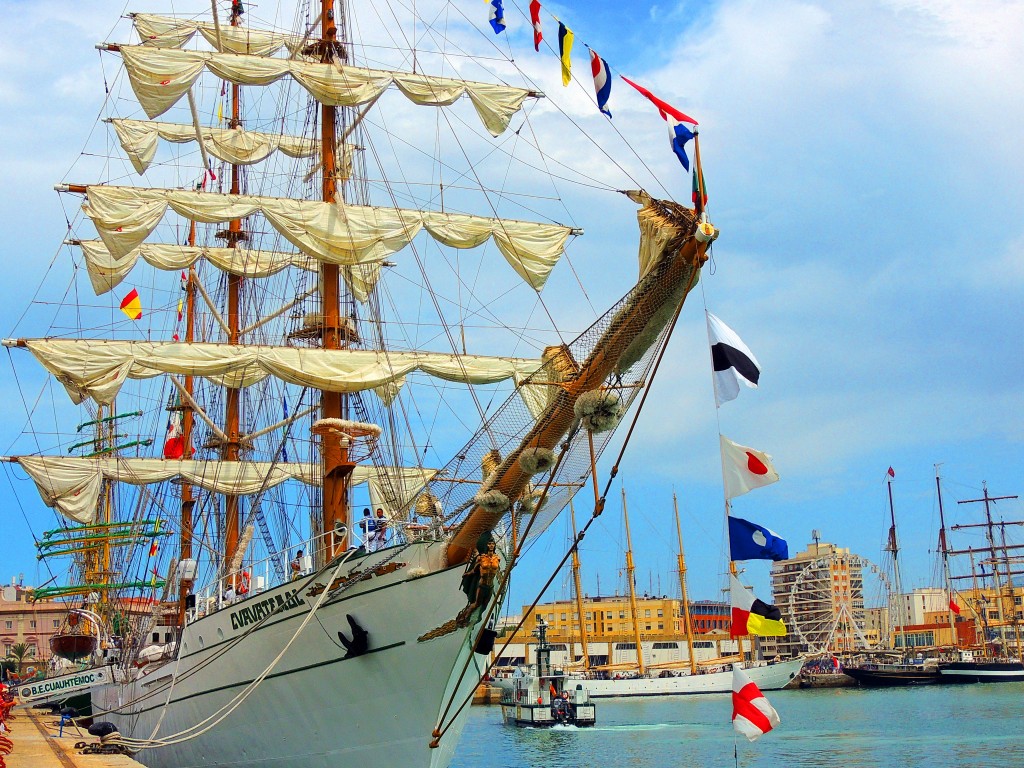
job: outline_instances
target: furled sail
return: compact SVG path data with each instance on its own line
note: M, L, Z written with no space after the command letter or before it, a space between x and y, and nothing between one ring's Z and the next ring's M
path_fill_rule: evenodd
M407 375L417 370L443 380L473 384L487 384L528 375L542 366L541 360L414 351L390 351L230 345L226 344L74 339L4 340L5 346L23 346L29 349L41 364L62 383L76 404L90 397L101 403L111 403L127 378L142 379L164 374L200 376L232 388L248 387L271 375L288 383L334 392L354 392L375 389L387 403L394 397Z
M532 92L522 88L461 80L451 78L364 68L339 64L269 58L231 53L192 51L144 46L112 46L122 55L131 86L140 104L151 119L160 116L176 103L192 86L205 68L218 77L236 84L265 86L289 75L322 104L333 106L359 106L375 100L392 84L414 103L425 106L449 106L464 95L468 96L485 128L495 137L504 132L513 116Z
M233 27L223 23L219 29L212 23L151 14L136 13L131 15L134 25L143 45L161 48L178 48L188 43L198 31L212 47L225 52L269 56L286 47L291 55L296 55L306 42L301 36L244 27Z
M291 157L298 158L319 156L320 142L310 138L250 131L240 128L234 129L202 127L200 131L205 148L213 156L227 163L238 165L248 165L260 162L277 150ZM187 143L196 141L196 129L193 125L112 118L111 123L115 129L121 145L138 174L144 173L154 159L159 139L175 143ZM352 145L344 145L338 155L338 178L348 178L351 174Z
M122 257L113 256L102 241L72 241L81 248L92 286L97 295L102 295L120 284L140 259L158 269L169 271L185 270L203 257L222 271L248 278L268 277L292 266L312 271L317 269L317 261L301 253L221 247L144 243Z
M94 523L103 480L138 485L147 485L178 479L214 493L230 495L251 495L289 480L295 480L317 487L323 481L320 463L255 462L184 460L169 460L154 458L24 456L15 458L34 481L44 502L71 519L84 524ZM387 489L398 489L396 504L405 505L436 475L438 470L412 467L376 467L372 465L359 465L353 468L350 485L369 483L375 505L389 496Z
M536 290L540 290L563 252L569 235L579 232L565 226L451 213L353 205L248 195L227 195L192 191L89 185L83 210L92 220L111 255L122 260L151 234L170 207L181 215L199 222L212 223L240 219L260 211L271 225L297 248L321 261L346 266L376 262L405 247L423 229L444 245L456 248L475 248L490 238L514 270Z

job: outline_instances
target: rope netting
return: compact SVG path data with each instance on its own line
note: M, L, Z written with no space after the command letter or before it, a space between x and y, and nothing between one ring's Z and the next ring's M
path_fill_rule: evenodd
M611 441L615 426L645 385L655 358L666 341L671 318L696 282L705 259L704 245L694 238L697 221L693 212L677 204L646 198L638 216L641 232L641 249L654 248L654 255L637 285L573 342L545 349L543 367L527 378L457 454L417 500L417 512L436 511L455 532L448 558L455 563L467 557L483 533L497 529L509 533L514 519L518 530L531 514L537 516L529 530L530 539L542 533L586 481L592 466L585 412L594 402L607 411L605 421L592 421L595 461ZM536 504L552 470L557 472L539 509ZM547 458L538 472L536 457Z

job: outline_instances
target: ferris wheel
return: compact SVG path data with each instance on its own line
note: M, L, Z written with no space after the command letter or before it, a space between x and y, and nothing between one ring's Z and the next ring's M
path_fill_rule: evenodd
M888 610L870 611L874 608L889 608L890 584L886 573L875 564L857 555L834 552L809 561L789 585L786 624L810 653L850 651L869 649L885 643L889 635Z

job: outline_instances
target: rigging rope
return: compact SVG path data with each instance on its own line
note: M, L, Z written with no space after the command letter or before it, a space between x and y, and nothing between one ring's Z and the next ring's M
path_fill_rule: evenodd
M666 337L654 364L646 387L635 412L618 455L610 471L607 483L595 505L591 516L579 532L527 610L523 612L520 620L498 652L493 655L496 660L510 643L512 639L521 628L546 591L583 540L588 530L604 510L607 495L618 472L620 464L646 401L676 325L684 303L680 301L671 319ZM472 701L473 692L466 696L446 725L440 726L450 709L459 686L455 686L451 697L439 721L432 734L433 740L431 744L435 746L456 720L463 709ZM529 527L536 518L535 514L524 531L517 550L521 549L526 540ZM567 439L559 456L559 464L567 451L571 440ZM687 295L700 271L695 270L686 289ZM552 471L544 492L546 494L557 469L557 464ZM512 565L507 566L501 587L503 590ZM486 675L493 666L492 660L482 673ZM493 602L491 610L498 603L497 599Z

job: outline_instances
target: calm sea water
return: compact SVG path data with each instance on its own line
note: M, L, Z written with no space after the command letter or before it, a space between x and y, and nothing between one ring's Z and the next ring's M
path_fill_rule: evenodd
M587 729L520 729L502 724L499 706L473 706L452 768L726 768L736 765L732 748L738 743L738 765L747 768L781 767L834 768L1021 768L1024 764L1024 683L988 685L938 686L884 690L858 689L775 691L767 694L782 719L782 725L756 742L735 741L731 723L731 698L725 695L598 701L598 725Z

